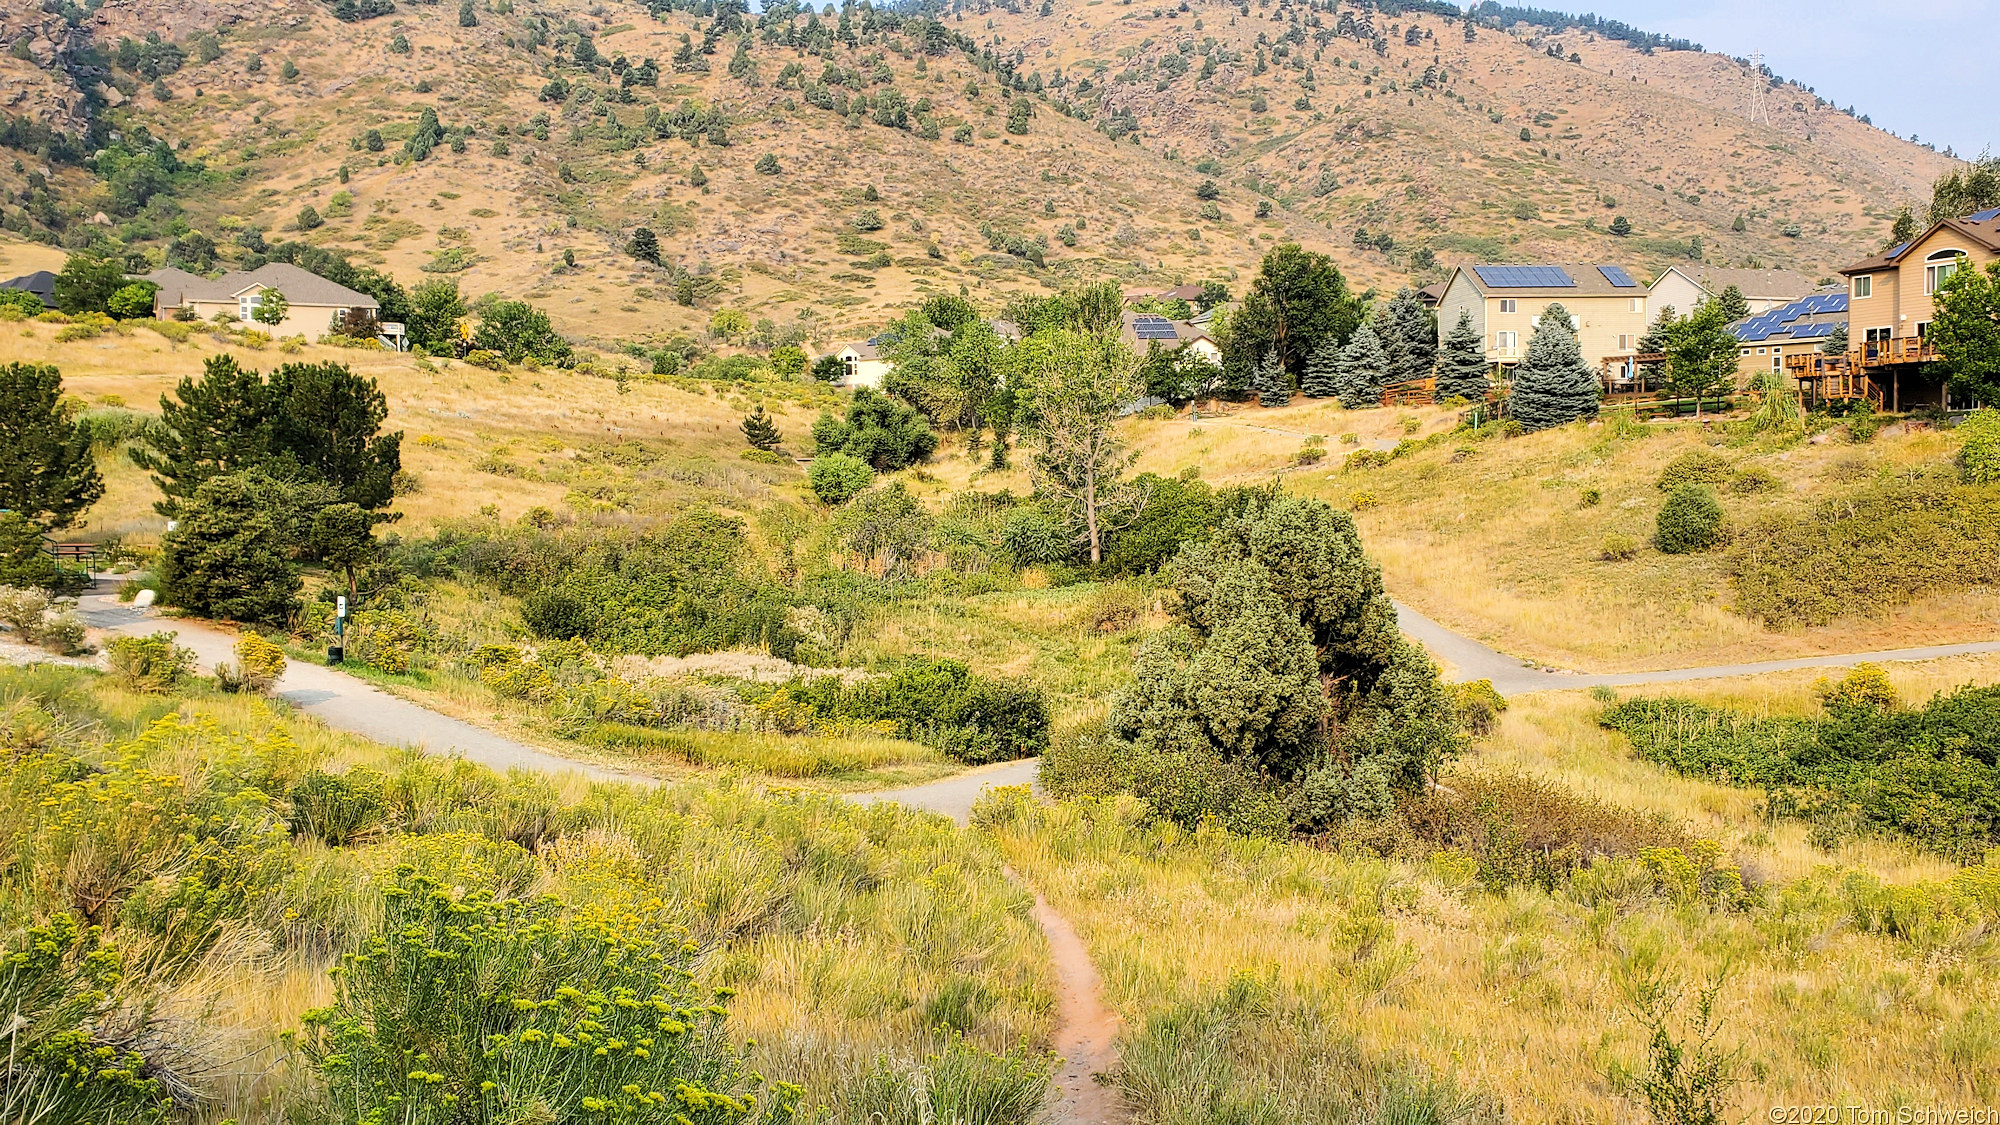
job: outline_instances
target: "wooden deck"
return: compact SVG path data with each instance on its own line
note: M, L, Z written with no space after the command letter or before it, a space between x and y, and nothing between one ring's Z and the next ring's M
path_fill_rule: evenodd
M1435 378L1416 379L1388 385L1383 392L1381 405L1385 407L1394 407L1408 405L1427 405L1432 403L1435 394L1436 382Z

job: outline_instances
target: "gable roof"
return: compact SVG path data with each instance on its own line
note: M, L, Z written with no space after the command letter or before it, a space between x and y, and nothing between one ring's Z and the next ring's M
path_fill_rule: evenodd
M1780 269L1761 269L1671 265L1652 285L1657 287L1669 273L1677 273L1710 295L1715 295L1732 285L1736 286L1746 299L1790 302L1815 292L1818 287L1812 279L1795 271Z
M881 348L872 340L851 343L843 347L836 355L851 351L855 353L855 358L859 360L872 360L881 358Z
M154 271L144 277L162 286L161 303L169 308L190 301L229 303L255 289L270 289L281 293L291 305L373 309L380 307L375 298L343 286L291 264L273 262L249 271L233 271L213 281L170 267ZM167 299L169 289L177 295L174 299Z
M41 270L0 282L0 288L17 289L35 294L42 302L45 307L52 309L56 307L53 297L53 289L56 275L49 270Z
M1189 321L1174 321L1157 315L1127 312L1122 316L1121 339L1136 351L1143 353L1155 345L1177 350L1201 339L1212 339L1202 326Z
M1965 218L1941 220L1910 241L1897 245L1838 271L1842 276L1872 272L1898 264L1913 251L1920 248L1939 232L1949 230L1990 251L2000 254L2000 210L1985 210Z
M1457 267L1457 273L1464 276L1486 297L1552 299L1598 297L1637 297L1646 291L1635 283L1619 284L1616 279L1631 280L1626 271L1614 265L1555 263L1520 265L1482 263Z

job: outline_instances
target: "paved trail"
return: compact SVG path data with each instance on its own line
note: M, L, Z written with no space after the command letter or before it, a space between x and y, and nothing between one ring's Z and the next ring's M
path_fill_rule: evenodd
M1498 652L1476 640L1460 635L1399 602L1396 606L1402 632L1423 644L1433 655L1453 666L1451 679L1458 682L1488 678L1503 696L1539 691L1571 690L1596 686L1625 686L1731 677L1819 667L1849 667L1862 662L1914 661L1973 654L2000 652L2000 640L1880 651L1867 653L1825 655L1773 661L1703 666L1668 670L1607 674L1577 673L1543 668Z
M331 725L387 744L461 756L499 770L521 768L650 786L659 784L656 778L579 761L519 742L395 697L341 671L293 661L276 688L276 695ZM1076 930L1037 893L1033 914L1048 939L1057 976L1058 1016L1054 1042L1064 1061L1054 1080L1059 1094L1055 1120L1072 1125L1102 1125L1127 1119L1115 1093L1093 1081L1093 1072L1109 1072L1116 1064L1117 1016L1104 1001L1101 981ZM1489 679L1504 696L1536 691L1673 682L1806 668L1850 666L1863 661L1907 661L2000 651L2000 641L1623 674L1579 674L1541 669L1456 633L1399 603L1399 621L1404 631L1453 667L1453 680ZM1030 759L974 769L927 785L848 796L860 805L891 801L968 822L972 805L990 787L1035 784L1039 761ZM203 669L231 658L234 635L201 622L164 619L120 604L106 594L80 598L79 611L91 626L117 633L144 634L163 629L177 632L179 644L194 650Z

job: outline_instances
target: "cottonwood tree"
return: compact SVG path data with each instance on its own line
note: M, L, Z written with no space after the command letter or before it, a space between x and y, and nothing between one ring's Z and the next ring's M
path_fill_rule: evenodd
M1718 298L1702 302L1690 316L1662 323L1665 342L1667 388L1676 397L1693 397L1696 401L1698 418L1704 397L1725 393L1735 384L1741 343L1727 328L1736 318L1730 315L1733 311L1724 300Z
M1473 403L1484 401L1490 387L1489 364L1485 355L1482 336L1472 325L1469 311L1461 310L1457 323L1446 336L1438 356L1434 402L1443 403L1458 397Z
M1267 351L1275 349L1288 377L1302 371L1307 360L1329 337L1344 345L1366 316L1366 299L1351 293L1343 276L1327 255L1306 251L1295 243L1287 243L1268 252L1241 305L1230 319L1228 362L1243 371L1253 370Z
M63 402L61 372L52 365L10 363L0 367L0 507L48 529L68 527L104 494L104 483L94 461L90 432L78 423L70 406Z
M432 352L444 352L452 350L460 339L460 322L468 311L456 280L439 278L423 282L411 290L405 328L410 343Z
M1990 263L1981 271L1963 259L1934 295L1934 314L1925 339L1936 348L1948 372L1952 389L1989 405L2000 404L2000 263Z
M1601 393L1597 376L1585 362L1567 310L1558 303L1551 303L1540 316L1525 356L1513 373L1509 412L1528 430L1541 430L1597 415Z
M1376 333L1369 323L1363 322L1355 331L1342 352L1335 376L1335 392L1343 406L1350 409L1380 406L1389 360Z
M1140 394L1136 357L1117 340L1104 334L1057 328L1032 334L1011 351L1012 381L1021 397L1017 408L1021 433L1030 450L1030 474L1038 491L1066 510L1081 530L1093 565L1102 561L1107 519L1143 507L1144 495L1124 476L1137 455L1128 451L1113 425L1123 409Z

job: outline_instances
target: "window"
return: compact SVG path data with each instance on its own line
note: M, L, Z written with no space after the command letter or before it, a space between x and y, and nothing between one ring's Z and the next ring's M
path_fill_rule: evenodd
M1631 350L1633 346L1632 342L1633 338L1630 334L1619 334L1617 348L1621 351Z
M1917 322L1916 329L1916 336L1920 339L1926 338L1930 321Z
M1499 311L1504 314L1514 313L1518 311L1518 303L1517 299L1508 299L1504 298L1499 300Z
M1756 348L1757 354L1766 354L1767 349L1763 347Z
M246 322L251 321L261 302L261 290L239 297L239 319Z
M1866 299L1872 297L1872 275L1860 275L1853 278L1851 285L1853 299Z
M1495 333L1495 346L1497 351L1504 355L1512 355L1518 346L1518 333L1514 331L1501 331Z
M1892 329L1888 327L1880 327L1878 328L1868 328L1864 330L1864 342L1875 342L1886 341L1892 338Z
M1774 371L1782 369L1782 350L1778 348L1772 348L1772 368Z
M1629 311L1632 313L1643 313L1643 298L1634 297L1629 299Z
M1965 259L1963 250L1949 249L1929 255L1926 260L1924 290L1925 294L1934 294L1959 267Z
M1740 357L1747 357L1752 354L1750 349L1746 347L1740 350Z

